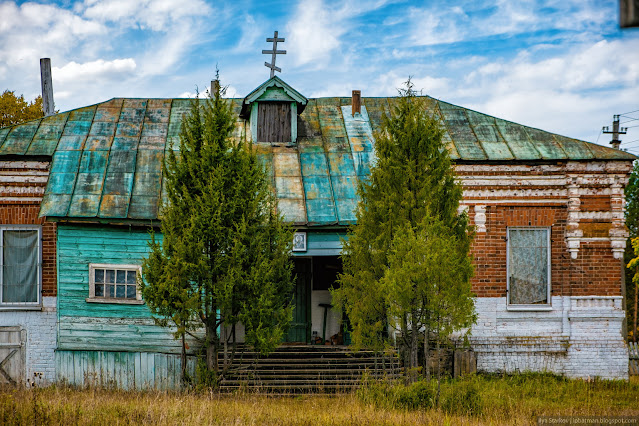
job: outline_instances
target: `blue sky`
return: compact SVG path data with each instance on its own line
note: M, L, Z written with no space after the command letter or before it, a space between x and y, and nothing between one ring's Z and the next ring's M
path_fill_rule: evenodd
M29 2L0 0L0 90L9 89L33 99L40 92L39 57L52 58L55 107L63 111L118 97L184 97L207 89L217 67L232 96L243 97L269 77L261 50L271 48L265 39L278 29L287 53L276 60L283 72L278 75L306 96L350 96L352 88L362 90L362 96L392 96L409 76L424 94L495 116L561 134L607 145L611 136L601 134L601 126L611 125L613 114L622 114L622 126L630 127L621 144L639 155L639 29L618 29L618 1L558 0L394 1L390 0L348 1L295 0L285 1L125 0L41 1Z

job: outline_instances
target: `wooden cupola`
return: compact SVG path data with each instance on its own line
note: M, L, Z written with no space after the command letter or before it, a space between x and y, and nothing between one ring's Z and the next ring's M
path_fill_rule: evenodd
M240 117L249 120L252 138L253 142L284 143L294 143L297 139L297 116L302 113L308 101L307 99L277 76L273 76L245 97L243 101Z

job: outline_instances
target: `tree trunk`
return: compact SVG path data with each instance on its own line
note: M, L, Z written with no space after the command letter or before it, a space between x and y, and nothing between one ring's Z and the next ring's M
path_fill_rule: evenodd
M207 369L210 371L219 372L218 356L219 340L217 335L217 331L215 325L211 326L210 324L207 324L206 329L206 359Z
M424 337L424 375L427 381L430 381L431 377L430 376L430 364L429 341L428 343L429 335L429 330L428 325L425 326Z
M186 362L187 364L186 350L185 333L182 333L181 340L182 340L181 359L181 376L182 386L186 386Z
M439 408L440 389L441 381L441 363L440 344L440 340L439 329L441 329L441 327L439 327L436 339L436 345L437 367L437 382L436 403L436 407Z
M410 356L410 382L413 383L417 381L417 377L418 357L418 339L419 331L415 328L417 328L415 319L416 317L415 312L411 312L411 323Z

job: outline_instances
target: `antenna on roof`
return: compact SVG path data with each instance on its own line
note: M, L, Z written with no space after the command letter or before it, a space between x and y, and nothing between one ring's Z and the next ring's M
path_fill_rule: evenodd
M620 115L613 115L613 129L614 130L610 131L608 126L604 126L601 131L605 134L612 134L613 138L610 143L614 149L619 149L621 141L618 136L621 134L626 134L627 128L619 127L620 123Z
M272 56L271 63L265 62L265 66L271 69L270 78L274 77L276 71L281 72L280 68L275 66L276 60L276 54L286 54L286 50L277 50L277 43L286 41L284 38L278 38L278 31L274 31L274 37L265 39L268 42L272 42L273 46L272 50L262 50L262 54L271 54Z

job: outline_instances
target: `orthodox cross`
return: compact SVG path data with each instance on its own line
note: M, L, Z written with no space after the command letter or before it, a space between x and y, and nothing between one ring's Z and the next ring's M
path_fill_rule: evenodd
M271 63L265 62L265 66L271 69L270 74L270 78L274 77L276 71L281 72L280 68L275 66L276 60L276 54L286 54L286 50L277 50L277 43L286 41L284 38L278 38L278 31L274 31L274 37L265 39L268 42L272 42L273 46L272 50L262 50L262 54L271 54L272 56Z

